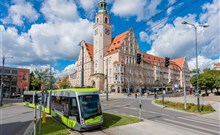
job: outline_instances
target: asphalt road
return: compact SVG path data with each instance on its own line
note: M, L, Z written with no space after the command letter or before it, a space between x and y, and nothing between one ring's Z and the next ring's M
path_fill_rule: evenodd
M23 135L26 129L33 120L33 114L34 116L33 109L28 108L21 105L15 105L13 106L0 108L0 135Z
M174 111L164 108L159 107L152 104L153 96L152 96L147 98L145 97L143 98L142 103L142 108L141 110L142 114L142 118L153 121L170 125L171 126L178 128L182 128L184 132L184 130L189 130L198 133L206 135L208 134L215 135L219 135L220 133L220 127L219 120L203 117L193 114ZM108 101L102 102L102 110L105 112L110 112L123 114L135 116L139 117L139 104L138 99L130 98L129 98L122 100L118 100ZM151 126L155 126L157 125L153 125Z

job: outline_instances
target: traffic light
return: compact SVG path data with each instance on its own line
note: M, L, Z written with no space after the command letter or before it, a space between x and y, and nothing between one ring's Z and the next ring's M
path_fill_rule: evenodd
M136 58L136 63L139 64L141 63L142 59L142 57L140 53L137 53Z
M35 94L34 98L34 102L35 104L39 104L41 102L42 98L42 94L40 93L36 93L38 94Z
M170 63L170 58L166 57L165 58L165 67L168 67Z

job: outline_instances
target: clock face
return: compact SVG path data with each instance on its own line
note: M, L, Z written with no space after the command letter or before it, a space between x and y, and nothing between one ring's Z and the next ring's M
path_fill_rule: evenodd
M110 30L107 28L105 28L105 34L110 35Z

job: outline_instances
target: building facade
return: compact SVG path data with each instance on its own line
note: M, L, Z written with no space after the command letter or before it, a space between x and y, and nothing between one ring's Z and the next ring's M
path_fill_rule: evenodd
M29 69L14 68L8 67L4 67L3 85L3 97L10 97L17 96L23 94L24 89L25 90L29 90L29 81L30 83ZM2 67L0 67L0 74L2 75ZM1 83L2 81L2 77L1 75L0 77Z
M216 63L213 65L213 70L220 70L220 62Z
M171 65L167 68L164 67L164 59L150 54L143 53L140 49L135 36L133 29L130 29L112 38L112 27L110 23L110 17L107 11L107 4L104 0L100 0L98 6L98 11L95 17L95 23L93 28L94 32L93 39L93 44L87 43L86 41L82 41L81 44L83 51L81 48L77 63L77 70L68 77L72 87L81 87L82 57L82 50L84 53L84 82L85 86L90 86L98 88L100 90L106 90L107 86L110 92L114 92L118 93L125 92L129 87L131 92L136 92L140 87L143 88L161 87L163 84L163 87L172 88L175 84L179 84L182 88L184 82L183 80L185 75L186 82L186 86L189 87L190 86L189 79L189 69L185 58L180 58L171 60ZM141 53L144 61L140 64L136 64L136 57L137 53Z

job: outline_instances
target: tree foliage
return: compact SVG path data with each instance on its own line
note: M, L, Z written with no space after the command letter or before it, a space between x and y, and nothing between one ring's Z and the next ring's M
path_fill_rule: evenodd
M70 83L69 82L68 77L65 77L59 84L59 88L60 88L64 89L70 87Z
M216 70L204 69L202 74L199 74L198 79L199 77L198 81L199 79L199 89L204 90L205 90L207 94L207 89L208 90L211 90L211 93L213 89L219 89L220 87L220 71L218 70ZM190 80L191 84L195 87L196 87L196 75L194 75Z
M42 69L40 70L36 70L33 72L32 72L30 76L31 76L31 83L30 83L33 89L34 86L36 91L36 89L42 89L40 90L46 89L50 89L50 84L52 84L54 84L55 80L55 79L51 74L50 76L49 68L47 68L43 70ZM51 90L53 87L53 85L52 86Z

